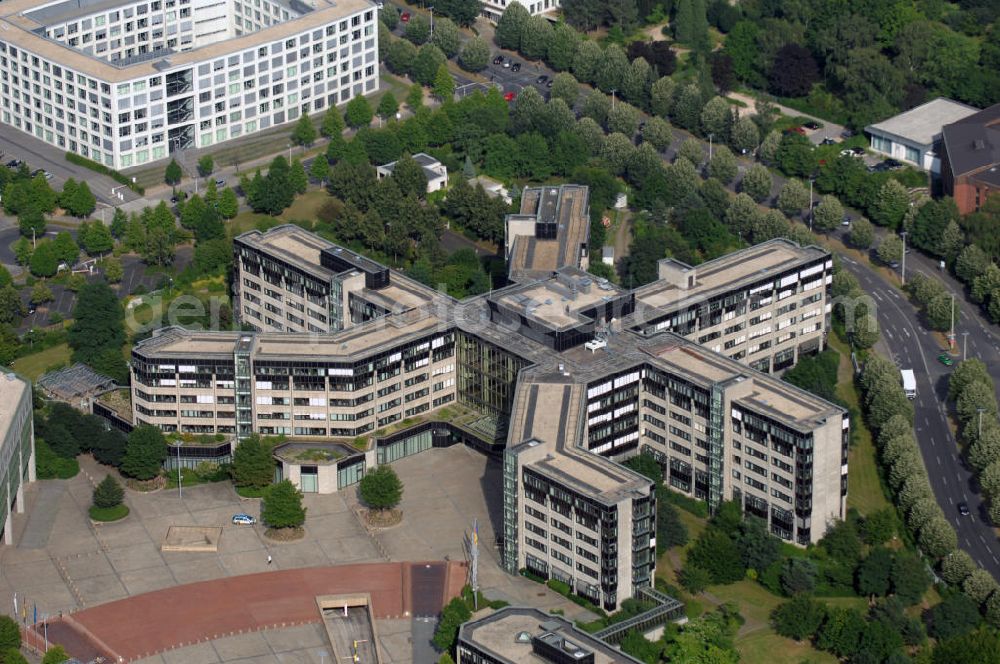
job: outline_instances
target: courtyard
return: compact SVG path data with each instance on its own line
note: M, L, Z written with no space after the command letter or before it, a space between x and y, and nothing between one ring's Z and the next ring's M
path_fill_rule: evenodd
M81 459L81 473L70 481L43 480L26 488L28 512L14 519L15 546L0 548L0 602L13 606L13 593L45 615L70 614L109 602L186 584L263 572L373 562L465 560L465 539L478 519L481 556L479 586L488 597L517 604L564 610L569 617L590 617L584 610L536 583L503 572L494 543L501 513L500 464L460 444L446 449L433 449L392 464L404 484L401 525L371 533L357 516L358 502L354 487L332 495L306 494L304 503L308 510L304 539L280 544L265 538L261 526L232 526L230 517L239 511L259 516L259 499L240 499L228 482L184 488L183 498L170 489L147 494L130 491L125 499L132 513L123 522L93 525L87 516L93 486L107 471L87 457ZM156 654L143 662L321 662L325 636L319 623L223 637ZM378 620L381 648L391 662L422 664L428 649L424 637L412 638L413 633L425 634L434 617L414 615L408 619ZM222 527L216 552L161 551L161 544L170 526ZM293 638L284 633L293 630L299 635Z

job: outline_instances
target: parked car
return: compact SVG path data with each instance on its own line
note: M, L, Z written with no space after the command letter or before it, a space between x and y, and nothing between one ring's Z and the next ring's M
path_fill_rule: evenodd
M42 174L46 180L50 180L54 177L52 173L43 170Z
M814 121L810 121L803 123L803 127L809 130L813 130L814 131L822 128L822 124L818 122Z
M507 60L503 62L502 66L505 68L509 68L512 66L512 62L511 60Z
M17 168L21 165L21 161L17 159L12 159L11 161L7 162L6 167L13 169Z
M44 169L37 169L33 171L32 170L31 176L32 178L36 177L45 173Z
M837 143L837 141L831 137L824 137L820 143L822 145L833 145Z
M521 67L521 63L517 62L516 62L512 64L511 69L512 72L516 72L520 71Z
M403 12L400 17L400 20L405 23L409 22L410 18L410 13L408 12Z
M884 172L896 170L902 168L903 164L897 160L889 158L867 169L871 172Z
M846 156L861 157L866 154L866 149L858 147L843 149L840 153L841 156Z
M223 179L218 179L215 181L216 187L220 188L226 186L226 181Z
M553 85L554 81L550 79L550 80L547 81L546 86L547 88L551 88Z
M28 305L28 315L33 315L37 310L36 305L33 303Z
M245 513L236 513L232 518L232 523L235 525L255 525L256 521L255 517Z
M851 222L851 219L849 215L844 215L844 216L841 223L842 226L850 226Z
M785 130L785 133L797 133L804 136L806 133L805 129L801 126L795 126Z
M516 97L516 93L514 92L506 92L504 95L504 100L508 102L512 102Z
M544 75L540 75L536 80L537 85L538 84L542 84L546 82L548 80L548 76L543 74Z
M493 64L495 65L499 65L500 64L504 61L504 57L501 55L497 55L493 60Z
M953 360L947 353L943 353L937 356L937 360L945 366L953 366Z

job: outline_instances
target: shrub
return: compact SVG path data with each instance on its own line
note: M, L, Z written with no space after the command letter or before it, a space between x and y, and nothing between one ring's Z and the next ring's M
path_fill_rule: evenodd
M39 479L69 479L76 476L79 471L78 461L74 458L64 458L55 454L44 440L36 438L37 475Z
M113 476L109 474L94 488L93 495L93 503L95 507L107 509L121 505L124 497L124 493L123 489Z
M265 490L261 507L261 519L269 526L273 528L291 528L303 526L307 509L302 506L302 493L287 479L270 486Z
M65 155L66 160L72 163L105 175L122 184L127 186L140 195L144 195L145 191L143 187L133 183L130 178L97 162L86 158L71 152L66 152Z
M21 644L21 639L20 630L17 622L12 618L3 614L0 618L0 650L6 651L8 649L19 649Z
M403 490L402 484L394 470L388 465L381 465L364 475L359 484L359 490L362 500L371 508L381 510L394 509L400 502Z

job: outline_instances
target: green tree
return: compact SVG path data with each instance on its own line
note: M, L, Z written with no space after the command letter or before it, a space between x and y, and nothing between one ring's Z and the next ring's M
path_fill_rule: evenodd
M399 109L399 104L395 97L391 91L387 91L382 97L377 108L377 115L386 121L394 119Z
M713 583L729 584L742 579L744 575L745 569L742 565L740 552L736 544L726 533L714 528L708 528L696 541L688 556L688 563L706 570L712 578Z
M811 560L795 558L787 558L785 562L779 578L783 592L788 595L795 595L801 593L811 593L815 587L817 571L816 564Z
M905 187L896 179L889 179L882 185L869 212L872 221L876 224L894 229L899 228L910 205L909 195Z
M903 251L903 244L901 239L895 235L887 235L881 241L876 249L876 253L879 259L884 263L890 263L900 261Z
M858 651L860 639L865 628L865 622L862 616L856 609L836 607L829 609L827 617L817 636L816 645L820 648L828 651L839 657L850 657Z
M330 170L329 163L322 154L314 159L310 166L309 174L311 178L318 181L324 186L329 177Z
M275 461L272 455L272 446L268 440L262 438L257 434L252 434L236 445L233 455L231 470L233 482L236 486L260 489L268 486L272 483L274 476Z
M1000 640L994 632L983 629L939 643L933 653L933 664L979 664L1000 662Z
M866 218L862 217L852 221L849 237L849 241L852 246L861 249L867 249L871 247L875 237L873 225Z
M20 297L18 290L12 284L8 284L0 288L0 324L6 325L15 323L18 319L26 313L26 309Z
M411 12L411 18L404 28L404 37L413 43L418 46L426 43L430 37L430 23L428 17L420 13L415 12Z
M656 150L661 152L666 150L670 146L673 141L673 131L668 121L662 118L654 116L648 119L642 129L642 139L652 145Z
M825 231L831 230L837 227L841 222L844 216L844 209L839 200L835 197L831 195L824 195L813 212L813 223L817 229Z
M529 18L522 28L519 51L526 59L535 61L544 58L553 37L553 30L552 23L546 18L540 15L536 15Z
M655 81L651 87L650 94L650 110L654 115L665 118L669 115L672 108L676 84L674 80L668 76L663 76Z
M714 149L708 164L708 173L710 177L718 179L721 183L728 184L734 180L738 173L738 166L736 158L727 146L721 145Z
M519 3L509 3L497 23L495 33L496 44L502 49L520 51L522 34L530 18L528 10Z
M294 126L290 137L292 142L296 145L306 147L311 145L317 139L317 132L307 113L302 113Z
M442 50L447 58L453 58L459 51L461 44L461 35L458 27L453 21L445 17L435 20L433 35L431 39L432 43Z
M56 273L59 263L56 250L51 242L41 242L31 255L29 266L32 275L40 277L51 277Z
M197 163L197 170L202 177L209 177L214 171L214 158L210 155L205 155L200 157Z
M290 480L286 479L269 486L265 489L261 506L261 520L270 527L276 529L301 527L305 523L306 509L302 504L302 492L294 486Z
M438 67L435 74L432 92L436 98L445 103L453 101L455 90L455 83L453 78L448 69L446 64L442 63Z
M34 304L40 304L51 301L55 299L51 290L44 282L38 282L32 287L31 296L31 302Z
M401 500L403 489L402 483L390 465L381 465L366 473L359 484L359 492L362 499L369 507L379 510L387 510L395 508Z
M306 192L308 185L308 178L303 165L300 159L296 158L292 163L288 175L288 184L296 194L301 194Z
M733 120L733 115L730 105L723 97L715 96L708 100L701 111L700 121L702 134L706 136L711 136L714 141L721 144L728 141L729 133Z
M116 507L121 504L124 498L124 490L114 477L109 474L94 488L92 497L94 506L105 509Z
M678 0L675 18L673 24L675 38L681 43L694 48L704 48L708 43L708 25L704 0Z
M565 23L557 23L554 27L552 35L547 44L545 58L551 68L558 72L567 72L571 69L580 40L579 34L575 30Z
M489 46L485 40L480 36L476 36L466 41L462 46L458 61L461 67L467 71L474 72L478 72L484 70L489 65L490 51Z
M928 633L939 640L949 639L966 634L974 630L979 625L981 618L978 605L967 596L961 593L954 593L944 598L941 602L927 611L926 618Z
M149 480L158 475L167 456L167 445L162 433L159 429L151 425L139 425L129 434L124 456L122 462L121 471L128 476L140 480Z
M452 649L460 626L471 619L471 612L465 600L459 596L447 603L442 610L440 619L432 639L433 645L439 650L448 652Z
M890 576L892 568L893 556L891 550L881 547L872 549L870 553L862 562L858 569L857 576L857 586L858 592L864 595L876 595L883 596L889 593L890 585Z
M411 156L404 154L395 164L391 178L393 182L397 185L402 196L414 195L418 198L425 198L427 188L427 178L421 166Z
M619 102L610 108L607 117L607 123L608 131L621 133L629 137L633 136L637 131L639 123L639 110L628 104Z
M414 114L423 104L423 97L424 93L423 88L419 83L415 83L410 86L406 99L406 104Z
M33 240L44 236L46 228L46 220L42 211L34 207L30 207L18 213L18 220L20 232L23 236L32 238Z
M760 134L757 126L750 117L742 116L734 120L729 136L729 141L732 148L737 152L741 154L748 154L757 148L760 142Z
M890 576L893 593L907 606L917 603L930 586L930 578L923 561L915 555L908 552L902 551L895 555Z
M354 128L358 128L370 125L373 118L373 112L367 98L362 95L356 95L347 104L345 110L345 120L348 126Z
M805 595L797 595L789 601L777 606L771 613L771 622L776 632L780 635L800 641L812 638L819 629L825 618L827 612L825 605Z
M411 77L422 85L427 87L431 87L435 85L439 69L443 65L447 65L447 60L442 51L432 44L427 44L419 49L416 59L413 62Z
M61 664L69 660L70 658L64 648L60 645L56 645L49 648L46 652L42 660L42 664Z
M0 651L6 651L10 649L19 649L21 645L21 637L19 625L14 619L6 615L0 615Z
M237 196L235 192L232 188L228 187L221 191L217 205L217 210L220 216L225 219L231 219L235 217L239 210L239 204ZM315 159L325 162L325 158L321 155Z
M332 139L337 137L341 137L345 128L343 119L338 108L334 105L330 105L324 115L320 130L323 136Z
M114 243L112 235L108 227L100 221L95 221L88 225L86 234L81 232L81 238L84 248L89 256L98 256L111 250Z
M678 581L685 590L692 594L698 594L705 590L713 581L709 572L695 565L688 564L678 573Z
M166 184L173 186L179 184L183 176L180 165L176 161L175 159L171 159L171 161L167 166L165 170L164 180Z
M770 173L766 167L760 164L754 164L747 169L740 184L741 190L749 195L758 203L763 201L770 197L770 193L772 185L772 178Z
M112 289L104 281L87 284L79 293L74 311L74 323L68 333L69 344L73 351L73 360L90 364L104 351L109 349L120 353L122 346L125 342L124 317L120 302Z

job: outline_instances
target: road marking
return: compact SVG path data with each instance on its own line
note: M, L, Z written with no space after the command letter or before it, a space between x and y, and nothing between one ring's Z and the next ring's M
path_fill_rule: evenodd
M892 332L887 328L885 328L885 331L887 335L890 339L893 339L894 338Z
M946 476L942 476L942 480L945 485L947 485L947 480Z
M879 292L877 291L873 291L872 294L874 298L881 301L883 299Z
M954 505L953 497L949 496L949 503L953 505ZM956 520L957 522L957 519Z
M981 541L981 542L985 544L986 542L986 541L981 534L979 534L979 538Z
M936 457L939 465L942 465L941 459L939 455Z
M904 327L903 330L907 338L909 338L911 337L910 333L908 329Z
M925 417L924 420L926 426L929 426L929 418Z

